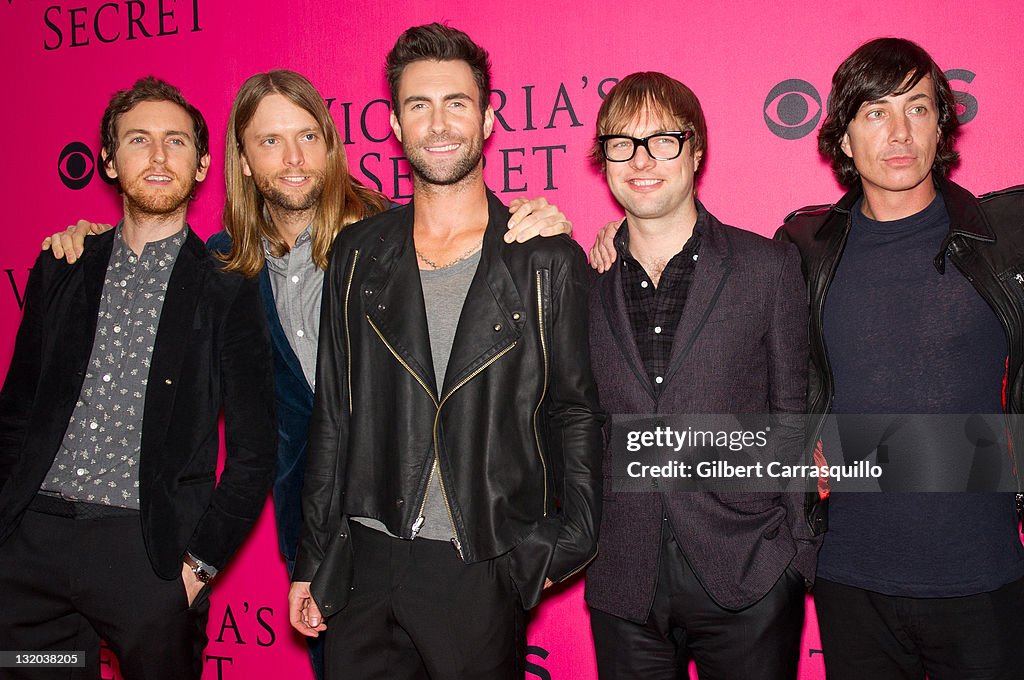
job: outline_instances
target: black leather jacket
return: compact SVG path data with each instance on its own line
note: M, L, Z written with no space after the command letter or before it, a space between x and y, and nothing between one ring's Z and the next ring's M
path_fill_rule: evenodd
M943 271L947 257L994 309L1006 333L1009 348L1005 400L1006 413L1024 413L1024 269L1024 185L975 197L970 192L945 178L935 175L933 179L950 215L950 232L936 252L934 263L938 270ZM775 238L796 244L801 253L803 270L808 286L810 306L810 367L808 384L809 444L813 445L832 403L834 387L823 330L823 314L825 297L844 248L851 225L851 210L863 194L859 186L833 205L809 207L792 213ZM1008 420L1014 451L1024 450L1024 430L1019 417Z
M412 539L424 504L430 471L436 459L459 555L467 564L511 553L510 570L526 608L537 604L545 577L558 582L583 568L595 556L600 504L603 423L590 366L587 328L590 272L581 249L569 237L537 238L523 244L504 244L502 236L509 210L489 192L489 217L479 265L465 301L442 388L436 388L413 237L413 204L384 213L343 230L334 244L324 289L315 399L303 496L305 523L293 577L297 581L312 580L313 597L327 616L346 605L351 556L347 517L358 516L380 519L395 536Z

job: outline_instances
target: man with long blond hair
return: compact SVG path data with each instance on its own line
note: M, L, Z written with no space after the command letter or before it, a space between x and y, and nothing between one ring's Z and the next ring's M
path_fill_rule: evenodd
M343 227L386 209L388 199L352 178L336 128L322 97L307 78L291 70L275 70L250 76L240 88L233 105L226 136L224 229L207 242L225 263L225 269L258 278L273 341L280 438L274 497L280 549L291 572L301 520L300 499L308 419L312 406L320 300L324 268L333 239Z

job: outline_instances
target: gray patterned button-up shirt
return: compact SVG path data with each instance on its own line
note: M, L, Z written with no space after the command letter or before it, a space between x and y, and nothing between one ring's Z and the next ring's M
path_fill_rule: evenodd
M138 467L141 445L142 421L150 363L171 271L188 231L188 227L167 238L146 244L140 256L136 256L122 239L122 226L119 222L101 296L94 344L84 382L60 449L42 486L43 491L58 492L67 499L135 509L139 507Z

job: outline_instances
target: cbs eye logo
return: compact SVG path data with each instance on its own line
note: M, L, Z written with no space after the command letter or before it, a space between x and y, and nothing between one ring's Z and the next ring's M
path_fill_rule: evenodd
M806 81L798 79L787 79L774 86L766 97L763 112L765 122L769 129L778 137L789 140L799 139L810 133L817 125L821 117L822 109L822 100L815 87Z
M59 176L62 183L68 188L74 190L80 190L86 187L96 173L100 162L98 154L94 154L85 143L75 141L67 144L60 153L57 166ZM98 172L100 179L109 184L113 183L103 172Z
M774 86L769 92L765 100L763 111L764 120L770 131L778 137L788 140L795 140L805 137L815 129L822 116L822 99L816 88L809 82L799 79L787 79ZM956 112L960 124L965 124L974 119L978 111L978 100L967 92L954 89L953 94L956 100ZM974 72L962 69L952 69L943 72L952 87L958 81L970 85L976 76Z

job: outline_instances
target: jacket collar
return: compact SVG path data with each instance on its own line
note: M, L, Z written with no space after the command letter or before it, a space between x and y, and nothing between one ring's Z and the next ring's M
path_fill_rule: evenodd
M937 191L942 197L950 218L950 231L946 241L955 236L962 236L988 242L996 241L994 232L976 197L966 189L946 178L933 173L932 179ZM863 187L859 183L831 207L831 214L848 216L856 204L863 196ZM838 226L835 220L829 219L824 222L815 236L820 240L827 239ZM848 229L850 221L841 219L838 223Z
M497 354L516 343L521 335L527 317L525 305L508 267L507 257L513 246L505 244L502 237L508 217L508 208L488 189L488 222L484 235L480 261L465 300L447 366L444 384L439 391L433 367L424 301L413 240L414 202L396 210L396 218L381 227L378 237L378 246L370 253L371 269L364 280L360 294L367 317L393 352L400 358L437 403Z
M939 273L945 270L945 253L951 241L958 236L985 242L995 242L995 234L976 197L963 187L940 175L933 173L932 180L938 193L942 196L950 221L949 232L942 242L934 259L934 264ZM863 195L862 185L859 183L831 207L832 216L823 222L816 235L817 240L829 241L837 237L845 239L851 225L850 213ZM839 219L832 219L837 216L843 216Z

